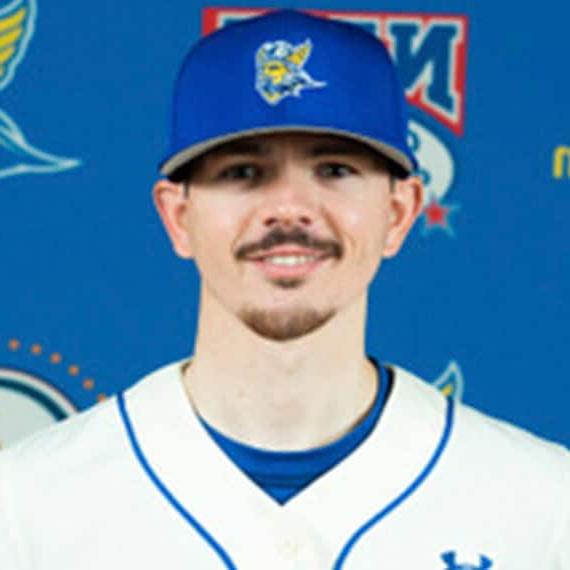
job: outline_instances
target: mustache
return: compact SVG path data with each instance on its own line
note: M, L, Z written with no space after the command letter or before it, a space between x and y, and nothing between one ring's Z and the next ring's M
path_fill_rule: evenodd
M294 244L319 251L329 256L340 258L343 252L340 244L332 240L323 240L313 237L301 228L297 227L287 232L281 228L276 228L266 235L261 241L254 243L247 243L239 247L236 252L236 258L242 260L255 255L260 254L274 247L287 244Z

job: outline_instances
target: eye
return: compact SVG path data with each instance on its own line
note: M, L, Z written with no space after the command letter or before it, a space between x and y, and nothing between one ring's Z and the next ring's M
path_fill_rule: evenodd
M258 180L262 177L262 172L261 168L255 165L247 163L237 164L225 168L219 173L218 178L224 181L239 181L254 182Z
M317 172L320 177L327 178L342 178L356 174L357 172L355 168L349 165L342 163L331 162L327 163L321 164L318 167Z

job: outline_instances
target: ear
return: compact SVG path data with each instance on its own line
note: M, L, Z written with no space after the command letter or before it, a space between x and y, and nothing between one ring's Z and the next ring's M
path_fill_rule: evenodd
M393 188L390 194L390 208L389 227L386 239L383 255L386 259L395 256L400 249L413 224L421 212L423 204L423 186L420 177L411 176L403 180L396 180Z
M193 257L191 243L188 231L188 197L185 189L183 183L174 183L164 179L157 182L154 186L152 191L154 203L175 251L180 258L189 259Z

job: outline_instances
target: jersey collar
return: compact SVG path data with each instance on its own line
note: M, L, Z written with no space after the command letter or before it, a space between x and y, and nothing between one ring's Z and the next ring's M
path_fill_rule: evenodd
M279 505L245 475L217 446L194 413L182 385L181 363L174 363L146 377L124 395L123 418L131 428L131 443L138 447L139 458L133 452L133 459L141 464L141 470L164 499L166 508L175 508L171 498L201 526L239 567L254 567L260 550L278 548L276 541L310 544L319 567L325 560L330 568L351 542L359 539L354 533L366 531L366 525L381 524L382 518L401 508L434 469L450 434L451 422L445 399L434 389L398 367L394 367L394 383L391 396L373 432L354 452L284 505ZM159 484L151 479L149 468ZM148 468L141 462L141 454Z

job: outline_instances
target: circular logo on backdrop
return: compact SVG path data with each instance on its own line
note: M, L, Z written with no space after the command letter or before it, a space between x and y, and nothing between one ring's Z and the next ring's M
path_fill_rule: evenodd
M3 447L9 445L31 433L35 432L67 417L77 411L76 407L65 395L49 382L29 373L16 369L0 367L0 441Z
M80 365L66 358L60 352L49 350L47 346L36 342L29 343L13 338L0 344L0 446L7 447L38 431L64 419L77 412L107 398L106 394L97 390L97 384L94 378L84 374Z

